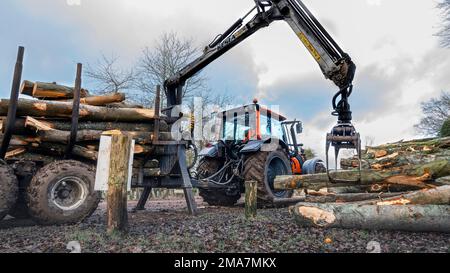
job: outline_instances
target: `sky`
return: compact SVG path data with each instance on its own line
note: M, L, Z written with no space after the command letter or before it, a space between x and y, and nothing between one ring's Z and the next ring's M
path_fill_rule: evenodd
M160 35L165 32L176 32L179 36L192 39L200 46L206 45L218 34L225 30L238 18L244 15L255 3L251 0L195 0L191 1L173 0L158 1L145 0L1 0L0 8L0 97L9 97L12 75L18 45L26 46L23 79L70 84L74 82L76 63L94 64L101 54L113 54L120 57L120 66L129 67L136 63L144 47L154 45ZM303 0L357 65L354 92L350 100L354 114L354 123L364 139L377 144L419 137L413 126L421 119L420 103L450 88L450 50L440 48L438 38L434 36L440 25L439 14L435 7L437 1L429 0L412 1L408 0ZM205 69L204 73L212 92L231 94L237 103L250 103L255 96L262 103L268 105L278 105L284 115L304 121L304 132L301 139L305 146L313 148L322 157L324 153L325 135L337 121L331 114L331 98L337 90L332 83L324 78L317 64L286 23L278 22L258 32ZM89 89L89 84L86 80L83 85Z

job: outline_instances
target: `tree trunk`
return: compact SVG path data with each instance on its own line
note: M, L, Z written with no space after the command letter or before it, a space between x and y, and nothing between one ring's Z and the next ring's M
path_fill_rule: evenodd
M245 181L245 216L247 219L251 218L255 218L257 214L257 182L255 181Z
M79 115L81 120L96 121L111 121L128 122L151 121L154 119L154 110L150 109L117 108L112 108L84 105L80 105ZM35 100L19 99L17 114L19 116L55 117L71 117L72 113L72 103L66 102L61 102L43 101ZM0 99L0 116L7 114L9 103L9 99Z
M53 156L61 157L65 156L66 149L66 145L59 144L55 143L48 143L45 142L41 143L33 143L27 146L27 151L48 156L48 155ZM82 146L75 145L72 151L72 154L92 161L97 161L98 155L98 151L88 149Z
M23 94L27 95L32 96L33 88L34 84L35 83L27 80L24 80L21 85L20 89L20 93Z
M434 205L405 205L385 206L369 205L347 204L322 204L300 203L291 209L294 219L300 226L305 227L338 228L364 229L373 230L397 230L419 232L450 232L450 206Z
M100 96L91 96L83 98L80 99L80 104L85 104L95 106L105 106L112 103L122 102L126 99L125 94L121 93L111 93L113 94L109 94Z
M107 197L107 232L110 234L119 231L119 232L126 231L128 222L127 209L127 187L130 152L130 148L132 139L128 136L121 134L113 134L111 141L111 150Z
M304 202L313 203L339 203L354 202L377 199L380 200L384 198L392 197L401 195L401 193L351 193L349 194L329 194L321 196L315 196L307 195Z
M25 119L21 118L16 118L13 129L12 130L14 133L14 135L32 135L33 133L32 131L25 127ZM0 117L0 130L3 134L6 127L6 117Z
M429 188L430 184L423 183L444 176L450 175L450 162L446 160L439 160L427 164L404 167L403 169L395 170L376 171L374 170L362 170L361 177L361 185L380 184L386 184L401 185L413 188ZM302 175L277 176L274 183L275 189L296 189L303 188L315 190L319 190L322 188L331 187L352 186L352 183L346 183L334 184L330 183L326 173L320 173L322 174ZM359 171L338 171L331 174L334 179L345 180L355 180L359 175Z
M6 160L7 159L17 156L26 152L26 148L21 147L19 148L14 148L6 153L5 156Z
M450 176L444 176L446 177L442 177L436 180L436 184L443 185L450 185Z
M424 205L428 204L439 205L450 205L450 185L446 185L435 188L422 190L404 194L400 196L388 198L381 200L374 200L363 202L364 204L383 205L403 205L407 204L418 205Z
M45 123L30 117L26 117L25 126L35 129L40 142L59 142L65 144L69 142L71 132L53 129ZM99 140L101 136L105 131L93 130L78 130L76 138L76 142L90 141L94 141ZM121 132L134 138L138 144L151 144L154 137L152 132L137 132L131 131L129 132ZM159 138L163 140L170 140L170 133L160 133Z
M68 99L73 98L74 94L74 88L56 84L57 83L52 83L36 82L33 86L33 90L31 96L36 98L57 99ZM83 98L89 95L88 91L82 88L79 95Z
M97 130L104 131L115 130L115 129L123 131L133 131L154 132L154 127L153 122L146 123L114 122L102 122L84 121L80 121L78 125L78 130ZM66 120L58 119L48 120L50 119L44 119L34 118L34 119L50 128L65 131L71 131L71 123ZM15 135L24 135L30 134L30 130L25 127L26 118L17 118L15 125L13 130ZM160 121L160 131L164 132L168 132L168 126L166 122ZM6 118L0 118L0 126L3 130L5 127Z

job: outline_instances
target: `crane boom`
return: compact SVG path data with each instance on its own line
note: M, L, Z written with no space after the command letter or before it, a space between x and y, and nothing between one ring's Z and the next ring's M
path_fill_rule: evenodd
M333 115L338 117L338 123L327 136L327 153L330 145L335 147L336 161L340 148L356 148L360 154L360 142L359 135L351 124L352 116L348 99L352 92L353 87L352 83L355 75L356 67L348 54L344 52L341 48L301 0L254 0L256 4L244 17L240 18L222 34L218 36L204 49L203 54L164 82L167 101L167 107L171 107L182 103L183 87L187 80L218 58L262 28L269 26L272 22L283 20L289 25L318 64L326 79L331 80L340 89L332 98ZM246 19L256 11L255 15L245 23ZM327 166L328 164L328 153L327 155Z
M348 96L351 94L352 84L356 68L349 55L345 53L320 23L309 10L301 0L279 0L265 1L257 0L254 8L242 18L238 19L234 24L205 48L203 54L165 81L165 89L168 101L168 106L181 104L182 100L182 89L187 80L218 58L262 28L269 26L274 21L283 20L288 23L291 28L295 33L319 65L324 76L328 79L332 80L338 87L339 91L333 99L333 103L334 115L339 116L339 120L345 122L350 122L352 118L348 101ZM244 24L244 20L255 10L257 10L256 15ZM337 102L339 95L341 100Z

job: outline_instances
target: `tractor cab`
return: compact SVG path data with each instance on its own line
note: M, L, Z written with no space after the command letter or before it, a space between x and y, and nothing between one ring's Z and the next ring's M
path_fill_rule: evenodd
M262 142L272 139L277 139L281 141L292 155L302 154L302 145L297 143L297 137L303 130L301 122L296 120L288 122L286 117L262 106L257 103L254 103L240 107L227 110L219 113L220 125L219 135L218 139L227 143L244 144L255 141Z

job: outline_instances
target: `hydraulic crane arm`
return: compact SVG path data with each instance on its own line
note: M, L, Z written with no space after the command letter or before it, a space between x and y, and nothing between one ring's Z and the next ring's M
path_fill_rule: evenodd
M352 83L356 68L349 55L344 52L320 23L308 9L301 0L276 0L268 1L256 0L256 6L247 13L244 17L237 20L230 28L220 35L210 44L205 49L203 55L196 59L165 82L165 89L168 101L168 106L181 104L182 89L186 81L215 60L262 28L269 26L273 21L280 20L286 21L308 50L319 65L326 78L331 80L338 86L339 91L333 99L333 103L334 115L338 116L340 121L349 123L352 119L348 99L352 91ZM244 25L244 20L257 9L257 14ZM340 102L336 101L340 96Z
M360 155L360 142L359 135L351 123L352 114L348 100L353 88L352 82L354 78L356 67L349 55L345 53L304 4L301 0L254 0L256 4L244 17L239 19L228 29L222 34L216 37L204 50L203 55L194 60L175 75L165 81L165 89L168 107L182 104L183 87L187 80L228 51L262 28L269 26L273 21L284 20L289 25L316 61L325 77L335 83L339 90L332 99L333 115L338 117L338 123L327 136L327 152L330 145L335 147L336 161L340 148L356 148ZM244 22L256 9L256 14L244 24Z

